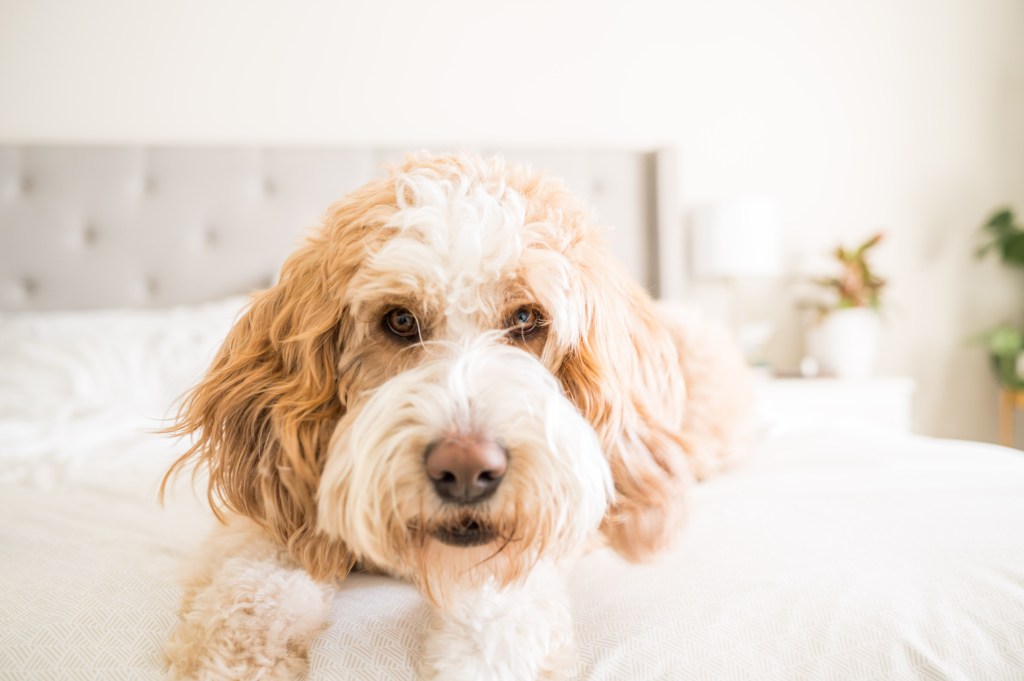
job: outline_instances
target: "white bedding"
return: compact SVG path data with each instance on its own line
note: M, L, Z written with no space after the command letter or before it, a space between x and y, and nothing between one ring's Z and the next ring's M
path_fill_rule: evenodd
M767 438L746 465L697 489L691 521L676 551L647 566L628 565L604 549L585 557L571 579L579 657L572 679L616 679L1024 679L1024 456L999 447L878 432L797 430ZM160 679L160 645L174 624L177 595L175 572L211 522L207 510L181 485L163 510L154 502L157 479L179 446L152 433L172 400L203 366L239 307L238 301L166 312L0 316L0 679ZM335 601L333 623L312 648L310 679L411 679L427 611L412 588L385 578L355 575Z

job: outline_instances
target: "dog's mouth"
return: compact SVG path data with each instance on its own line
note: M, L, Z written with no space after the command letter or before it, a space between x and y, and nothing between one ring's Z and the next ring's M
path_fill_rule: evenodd
M469 547L478 546L489 543L495 539L496 533L493 528L474 519L467 518L459 521L439 526L431 532L432 536L447 545L461 547Z

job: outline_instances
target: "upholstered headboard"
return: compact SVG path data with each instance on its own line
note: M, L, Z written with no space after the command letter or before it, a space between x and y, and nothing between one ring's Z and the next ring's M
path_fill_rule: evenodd
M401 160L406 149L105 147L91 146L0 146L0 309L75 309L128 306L162 306L203 301L267 286L302 234L318 223L328 204L382 172L384 162ZM681 252L666 260L664 253L677 228L671 191L671 153L612 150L499 150L505 157L561 177L589 204L600 223L612 227L611 242L629 271L655 294L663 284L665 265L681 257Z

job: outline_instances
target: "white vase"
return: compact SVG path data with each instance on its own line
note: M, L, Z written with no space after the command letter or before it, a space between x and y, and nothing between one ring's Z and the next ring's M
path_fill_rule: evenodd
M849 308L831 311L818 323L809 330L807 336L807 353L816 360L822 372L841 378L865 378L873 373L877 357L881 326L878 312L869 308Z

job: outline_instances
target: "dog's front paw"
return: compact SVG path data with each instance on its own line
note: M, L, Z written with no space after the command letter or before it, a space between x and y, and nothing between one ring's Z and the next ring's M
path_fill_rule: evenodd
M308 645L327 621L330 593L328 588L314 582L300 569L287 569L268 563L261 565L236 565L229 559L212 582L194 591L186 601L179 623L166 647L170 679L178 681L290 681L300 678L307 668Z
M433 681L553 681L565 678L573 663L573 641L571 616L566 596L560 582L551 575L530 576L526 584L501 589L491 586L460 596L456 601L436 611L423 651L421 675L423 679Z

